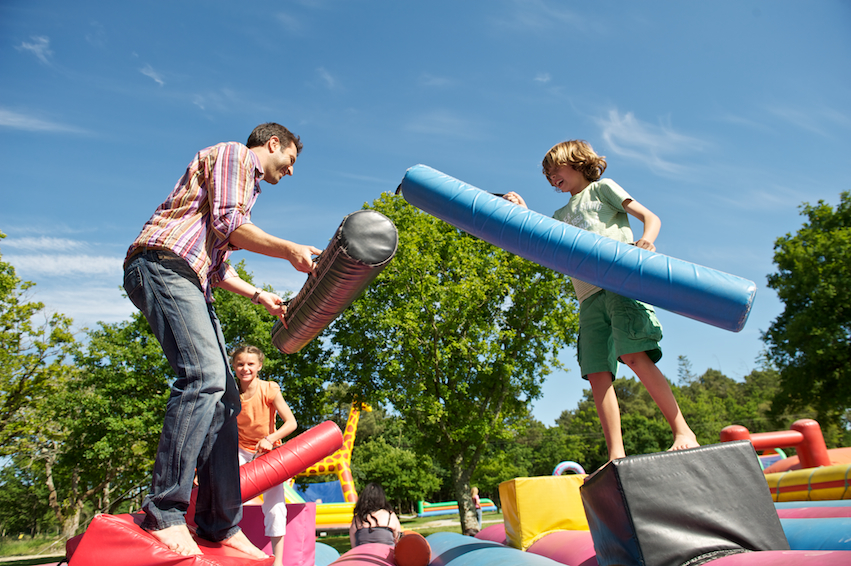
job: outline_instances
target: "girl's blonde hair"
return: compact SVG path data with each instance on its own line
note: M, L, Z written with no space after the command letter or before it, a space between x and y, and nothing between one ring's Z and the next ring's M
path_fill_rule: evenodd
M265 361L265 356L262 350L254 345L246 344L242 344L232 351L231 356L231 364L232 366L238 356L244 353L253 354L258 356L261 366Z
M600 179L607 166L605 156L599 156L585 140L570 140L553 146L547 153L542 161L543 173L547 178L560 166L569 166L583 174L585 179L592 182Z

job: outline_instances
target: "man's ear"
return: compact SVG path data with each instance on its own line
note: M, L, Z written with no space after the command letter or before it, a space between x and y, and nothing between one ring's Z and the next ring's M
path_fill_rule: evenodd
M280 140L277 136L271 136L267 142L266 146L270 154L277 152L281 145Z

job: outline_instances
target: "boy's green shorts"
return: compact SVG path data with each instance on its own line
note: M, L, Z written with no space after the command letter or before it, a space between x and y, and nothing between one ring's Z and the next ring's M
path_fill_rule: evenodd
M655 364L663 357L659 344L662 337L662 328L655 314L653 307L605 290L601 290L583 301L580 306L579 338L577 344L577 357L583 378L587 379L588 374L607 371L617 377L618 363L622 355L644 351Z

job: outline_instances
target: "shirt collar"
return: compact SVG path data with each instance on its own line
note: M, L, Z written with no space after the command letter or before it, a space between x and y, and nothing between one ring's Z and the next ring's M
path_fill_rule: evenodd
M249 148L249 153L250 153L252 162L254 166L254 171L255 191L258 193L262 191L258 182L264 178L265 172L259 159L255 153Z

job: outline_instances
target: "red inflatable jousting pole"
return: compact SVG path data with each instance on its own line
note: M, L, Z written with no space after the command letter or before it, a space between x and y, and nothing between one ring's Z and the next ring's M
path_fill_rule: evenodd
M261 494L273 486L283 482L337 451L343 446L342 434L338 426L331 421L325 421L294 438L282 446L263 455L240 467L240 480L242 501L247 502ZM190 505L186 515L186 523L194 525L194 512L197 487L192 493Z

